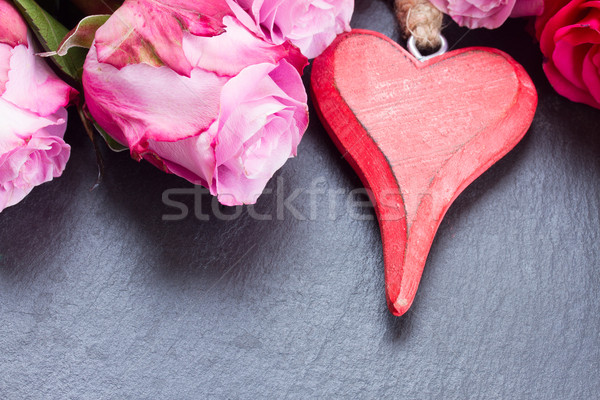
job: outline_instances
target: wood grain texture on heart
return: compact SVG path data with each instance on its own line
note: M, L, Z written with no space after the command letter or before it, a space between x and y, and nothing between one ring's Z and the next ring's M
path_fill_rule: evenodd
M524 69L508 55L498 50L486 48L471 48L456 50L422 63L392 40L378 33L364 30L355 30L339 36L326 51L312 62L311 91L320 119L345 159L351 164L370 193L379 221L383 245L387 302L391 313L402 316L412 304L433 239L443 217L454 199L475 179L516 145L530 127L537 104L537 94L534 86Z

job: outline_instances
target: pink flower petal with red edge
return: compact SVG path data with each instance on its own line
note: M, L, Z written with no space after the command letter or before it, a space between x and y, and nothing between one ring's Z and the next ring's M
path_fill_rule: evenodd
M119 69L127 65L144 63L155 66L166 65L178 73L189 77L192 67L184 55L181 45L183 38L183 32L187 31L195 35L208 36L220 35L223 31L222 18L231 11L224 0L178 0L170 1L148 0L127 0L95 34L99 62L110 64Z
M178 74L167 67L153 67L146 64L129 65L119 70L110 65L98 63L93 46L86 60L83 81L88 107L93 117L118 141L129 146L132 152L140 154L145 151L149 140L164 141L174 141L197 135L206 130L218 116L220 91L227 79L199 69L192 70L189 78Z
M27 46L27 26L18 12L12 5L10 1L0 0L0 43L6 44L12 47L19 45L23 45Z
M10 61L10 69L2 98L20 107L44 116L52 114L62 107L66 107L75 91L55 75L45 61L35 56L33 46L19 45L13 49Z

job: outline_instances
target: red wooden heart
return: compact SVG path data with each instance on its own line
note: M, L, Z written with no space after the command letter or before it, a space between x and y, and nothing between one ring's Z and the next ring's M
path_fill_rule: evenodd
M339 149L358 174L370 193L379 221L383 245L387 301L390 312L401 316L412 304L432 241L439 225L449 206L465 187L515 146L530 126L537 103L537 95L533 84L524 69L505 53L494 49L472 48L457 50L421 63L390 39L378 33L364 30L354 30L338 37L330 47L313 62L311 79L312 93L319 117Z

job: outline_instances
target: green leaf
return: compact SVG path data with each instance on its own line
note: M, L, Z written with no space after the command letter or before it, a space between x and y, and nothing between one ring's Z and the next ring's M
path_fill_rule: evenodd
M122 144L108 134L95 120L91 114L86 104L79 104L78 107L79 115L87 133L94 145L96 151L100 169L102 169L102 165L101 158L94 133L92 127L93 126L109 147L109 148L115 152L121 152L129 149L128 147Z
M93 120L93 124L96 129L103 138L109 147L109 148L115 152L120 152L124 151L129 150L128 147L125 146L118 142L113 138L102 128L94 121Z
M53 52L57 50L62 40L67 35L68 30L33 0L12 0L21 13L33 31L45 51L49 52ZM77 82L80 81L86 54L85 49L75 49L67 55L63 57L56 55L51 57L54 62L60 70Z
M76 27L67 34L59 45L55 54L61 56L65 56L71 48L77 47L89 49L92 45L96 32L108 19L111 15L94 15L86 17L80 21Z

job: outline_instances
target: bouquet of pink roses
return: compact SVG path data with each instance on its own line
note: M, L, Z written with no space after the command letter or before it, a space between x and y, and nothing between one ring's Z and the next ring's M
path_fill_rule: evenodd
M94 1L73 0L81 10L111 14L87 16L70 33L32 0L11 2L0 0L0 210L18 202L35 186L61 175L68 160L70 148L63 140L67 118L66 105L76 104L89 130L94 126L114 150L129 150L134 159L147 161L168 173L176 174L195 184L203 185L225 205L254 203L275 171L294 155L308 124L307 96L301 77L308 58L319 55L339 33L348 30L353 8L353 0L127 0L100 4ZM59 79L39 53L44 51L60 74L70 85Z

